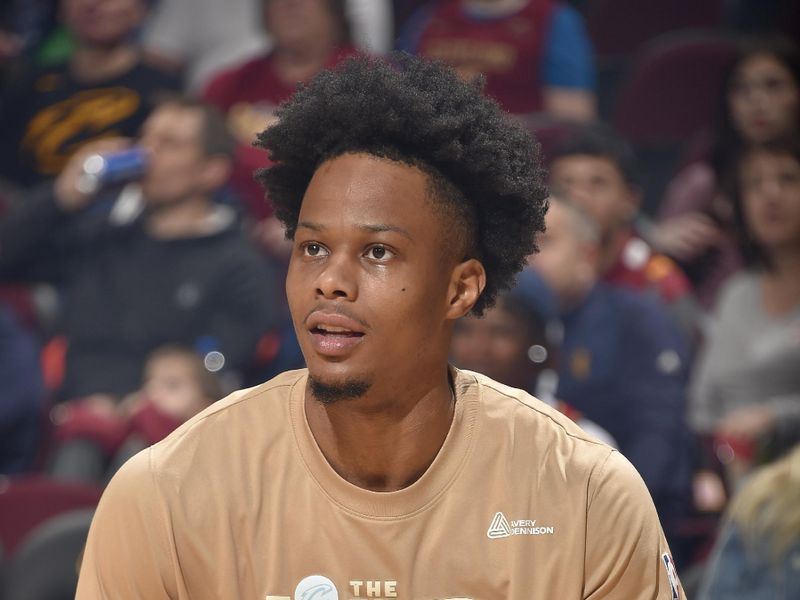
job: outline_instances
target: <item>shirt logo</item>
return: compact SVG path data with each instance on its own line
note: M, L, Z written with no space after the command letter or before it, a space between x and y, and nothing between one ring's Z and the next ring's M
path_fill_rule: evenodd
M555 529L553 526L536 526L536 520L521 519L509 522L502 512L496 512L487 531L487 537L491 539L503 538L518 535L554 535Z
M662 562L664 563L671 589L671 600L679 600L679 581L676 568L669 553L662 553Z
M294 600L338 600L338 592L332 581L326 577L319 575L313 575L307 577L300 581L295 590L294 595Z

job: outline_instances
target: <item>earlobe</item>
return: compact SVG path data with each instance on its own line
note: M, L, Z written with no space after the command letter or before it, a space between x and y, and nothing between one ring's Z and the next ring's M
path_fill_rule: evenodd
M449 289L449 304L446 317L454 320L466 315L476 303L486 284L486 273L482 264L477 259L470 259L457 265L453 272Z

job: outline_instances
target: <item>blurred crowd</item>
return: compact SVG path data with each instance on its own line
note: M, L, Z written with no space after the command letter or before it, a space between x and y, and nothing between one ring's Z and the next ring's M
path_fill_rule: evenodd
M539 144L552 192L546 230L519 281L483 318L466 317L456 324L451 361L550 402L629 458L651 492L690 598L800 598L800 208L800 3L788 0L7 0L0 7L0 469L0 556L9 598L53 598L29 563L39 561L34 528L57 508L31 516L29 531L20 531L33 486L52 499L82 497L87 508L119 465L234 389L256 384L284 370L303 366L282 290L290 247L253 173L270 161L253 143L299 85L351 55L408 52L450 63L466 80L482 78L484 90L530 129Z

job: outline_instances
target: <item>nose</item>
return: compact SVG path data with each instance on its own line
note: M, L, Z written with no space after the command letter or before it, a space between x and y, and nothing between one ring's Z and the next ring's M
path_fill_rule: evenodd
M316 294L327 299L334 299L341 298L346 300L353 301L357 298L358 290L357 280L354 267L345 255L336 256L332 255L327 261L316 282Z

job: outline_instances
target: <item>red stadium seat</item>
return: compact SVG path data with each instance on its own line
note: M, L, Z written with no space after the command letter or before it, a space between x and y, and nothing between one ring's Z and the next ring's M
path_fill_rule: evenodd
M716 28L723 22L725 0L590 0L585 11L587 26L593 43L596 56L602 59L608 57L621 57L634 52L644 43L661 34L679 29L694 28Z
M703 129L711 126L721 105L723 79L735 56L736 49L732 39L716 34L695 32L664 36L650 43L644 48L617 99L613 117L614 126L633 144L677 144Z
M13 479L4 478L0 479L0 544L3 548L6 557L12 556L19 543L39 524L56 515L77 509L94 508L98 502L103 489L99 486L58 482L43 476L27 476Z
M34 529L25 539L7 565L4 584L5 593L1 596L7 600L51 600L74 597L77 585L79 566L94 510L90 509L80 509L52 517Z

